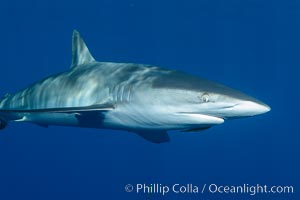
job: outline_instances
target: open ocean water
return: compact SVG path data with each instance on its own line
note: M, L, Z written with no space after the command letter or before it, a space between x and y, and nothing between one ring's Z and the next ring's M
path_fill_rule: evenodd
M222 83L251 95L267 103L273 109L269 113L251 118L228 121L207 131L196 133L171 132L171 143L161 144L152 144L130 133L118 131L63 127L53 127L45 128L30 124L20 124L14 123L0 133L0 200L73 199L93 200L114 199L299 199L300 161L299 95L300 39L300 1L266 0L231 0L227 1L205 0L172 1L168 0L103 0L93 1L27 0L2 0L0 7L0 60L0 92L1 96L8 92L15 92L31 83L53 74L67 70L71 63L71 36L73 29L77 29L85 40L91 52L98 61L129 62L151 64L183 71ZM248 192L241 194L214 191L216 186L242 186L248 188ZM252 189L256 186L280 186L277 193L257 194ZM177 193L171 190L174 184L178 184L186 191ZM293 193L288 194L281 191L284 186L293 186ZM161 191L155 192L154 185L160 189L168 187L170 191L164 195ZM149 190L136 190L137 184L145 184ZM133 186L133 192L126 192L125 187L129 184ZM187 190L190 186L199 189L198 193ZM201 191L206 184L205 193Z

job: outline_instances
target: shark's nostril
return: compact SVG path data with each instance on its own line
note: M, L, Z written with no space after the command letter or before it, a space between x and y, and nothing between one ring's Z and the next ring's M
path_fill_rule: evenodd
M239 104L235 104L233 105L225 106L222 108L227 109L233 108Z

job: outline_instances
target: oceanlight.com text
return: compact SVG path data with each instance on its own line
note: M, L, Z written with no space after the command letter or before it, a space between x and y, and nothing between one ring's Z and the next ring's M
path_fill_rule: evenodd
M222 194L226 195L233 194L244 194L253 196L259 194L294 194L294 187L290 185L275 185L271 186L260 184L225 185L210 183L212 184L194 184L190 183L186 184L180 184L178 183L172 184L150 183L152 184L141 183L136 184L127 184L125 187L125 191L129 193L144 194L149 194L166 195L171 193L176 194L202 194L206 193L215 194Z

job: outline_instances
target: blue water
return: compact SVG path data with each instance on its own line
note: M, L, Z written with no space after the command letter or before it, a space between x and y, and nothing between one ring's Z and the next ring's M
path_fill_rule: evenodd
M40 1L3 0L0 9L0 60L0 92L1 96L8 92L15 92L31 83L51 74L67 70L71 62L71 36L73 28L80 31L94 57L100 61L131 62L151 64L184 71L222 83L247 93L269 104L272 108L272 112L256 117L230 121L201 133L171 133L171 142L159 145L150 143L128 132L62 127L44 128L29 124L12 124L0 134L0 200L15 199L73 199L96 200L107 199L299 199L300 177L299 168L300 142L299 113L300 21L300 1L259 0L231 1L187 0L183 1L159 0L144 1L136 0L62 1L58 0ZM160 194L127 193L124 189L126 184L140 184L152 184L156 183L171 186L176 183L184 185L189 183L200 186L204 184L235 185L294 185L294 194L260 194L252 196L248 194L179 194L170 193L164 196Z

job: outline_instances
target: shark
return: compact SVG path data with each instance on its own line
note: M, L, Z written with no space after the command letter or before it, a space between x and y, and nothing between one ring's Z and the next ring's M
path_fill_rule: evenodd
M121 130L132 132L153 143L162 143L170 141L168 132L174 130L181 131L186 133L202 131L214 126L221 124L226 120L254 116L270 111L270 106L248 95L218 83L179 71L162 68L151 65L131 63L99 62L95 60L78 31L74 29L72 39L72 62L69 70L45 78L13 94L8 94L0 99L0 129L4 129L11 122L25 122L47 127L52 125Z

